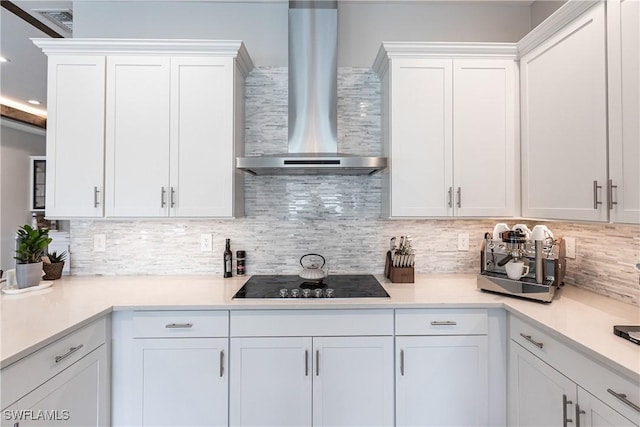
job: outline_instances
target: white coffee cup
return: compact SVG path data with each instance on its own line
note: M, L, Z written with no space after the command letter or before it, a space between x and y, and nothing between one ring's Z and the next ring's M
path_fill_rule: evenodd
M513 280L518 280L522 277L527 275L529 272L529 266L522 261L510 261L505 265L505 269L509 278Z
M531 232L531 239L534 240L545 240L549 238L553 239L553 234L548 228L546 225L536 225Z
M493 240L501 240L501 233L505 231L509 231L510 230L509 226L505 223L500 223L496 224L493 230L492 236Z

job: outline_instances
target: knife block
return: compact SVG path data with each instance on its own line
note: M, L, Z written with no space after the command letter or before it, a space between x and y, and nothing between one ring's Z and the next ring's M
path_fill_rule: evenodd
M414 283L415 273L414 267L393 267L391 257L391 253L392 252L388 251L386 256L385 269L385 277L389 279L393 283Z

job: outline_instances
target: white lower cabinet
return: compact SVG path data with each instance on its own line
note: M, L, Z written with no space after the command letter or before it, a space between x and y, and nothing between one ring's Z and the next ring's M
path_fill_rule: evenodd
M1 374L2 399L1 403L2 419L0 423L3 427L48 426L107 427L110 423L110 385L109 348L107 344L108 328L108 318L102 318L61 338L30 355L2 369Z
M393 341L392 337L350 337L279 337L231 338L231 426L393 426Z
M109 380L107 347L103 345L25 396L10 406L3 410L3 417L2 426L22 427L35 426L67 426L72 427L107 426L109 414L108 401L108 388Z
M393 310L296 310L231 312L230 426L392 426L394 409L393 392Z
M640 413L634 406L640 397L640 387L636 383L584 356L537 328L512 316L510 318L509 371L509 420L508 425L526 427L565 426L581 426L616 427L640 425Z
M228 312L184 311L174 312L151 311L147 312L122 312L115 315L114 329L113 426L228 426L228 373L227 369L228 339L226 335L228 326Z
M571 418L568 406L576 401L576 385L570 380L535 356L517 344L512 344L510 348L510 354L511 416L509 425L525 427L526 426L537 427L566 425L566 420Z
M311 348L311 338L288 337L282 338L235 338L231 340L231 383L230 387L231 415L231 425L276 426L298 426L311 425L311 363L309 359Z
M422 310L396 310L396 426L489 426L489 362L488 317L487 310Z

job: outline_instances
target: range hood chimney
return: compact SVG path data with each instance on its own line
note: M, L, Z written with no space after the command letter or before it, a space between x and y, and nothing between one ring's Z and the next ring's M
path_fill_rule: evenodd
M289 22L288 105L289 117L288 128L289 134L288 153L280 155L270 155L250 157L237 157L236 162L237 168L256 175L359 175L372 174L387 167L386 157L364 157L338 153L337 148L337 1L291 0L289 4Z

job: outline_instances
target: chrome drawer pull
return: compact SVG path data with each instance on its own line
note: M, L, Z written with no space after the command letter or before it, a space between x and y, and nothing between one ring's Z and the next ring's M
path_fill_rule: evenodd
M461 187L458 187L457 192L457 207L460 208L461 206Z
M586 412L580 408L579 404L576 404L576 427L580 427L580 416L586 414Z
M448 192L448 207L452 207L452 203L453 195L452 197L453 187L449 187Z
M220 352L220 358L219 375L222 379L224 372L224 352L222 349Z
M401 376L404 376L404 350L401 350L400 353L400 370Z
M316 350L316 376L319 376L319 350Z
M100 203L99 197L98 196L100 192L98 187L96 185L94 188L94 208L98 208Z
M168 324L164 327L171 329L188 328L192 328L194 324L190 323L171 323L169 324Z
M535 341L536 340L532 339L531 335L525 335L524 333L520 333L520 337L521 336L531 343L542 349L543 347L543 343Z
M563 394L563 427L567 427L567 423L572 423L573 421L572 419L568 419L567 416L568 411L567 410L567 405L572 404L572 401L568 400L566 395Z
M454 321L431 321L431 325L434 326L453 326L458 324Z
M305 350L305 376L308 376L309 373L308 356L309 351L307 350Z
M83 348L83 344L81 344L75 347L71 347L68 352L60 356L56 356L55 359L55 363L58 363L65 359L82 348Z
M598 185L598 181L594 179L593 184L593 202L594 200L593 206L593 210L597 210L599 205L602 205L602 202L598 200L598 190L603 188L601 187L603 186Z
M617 393L611 389L608 388L607 391L608 392L635 410L639 412L640 412L640 406L637 405L627 399L627 395L623 393Z

